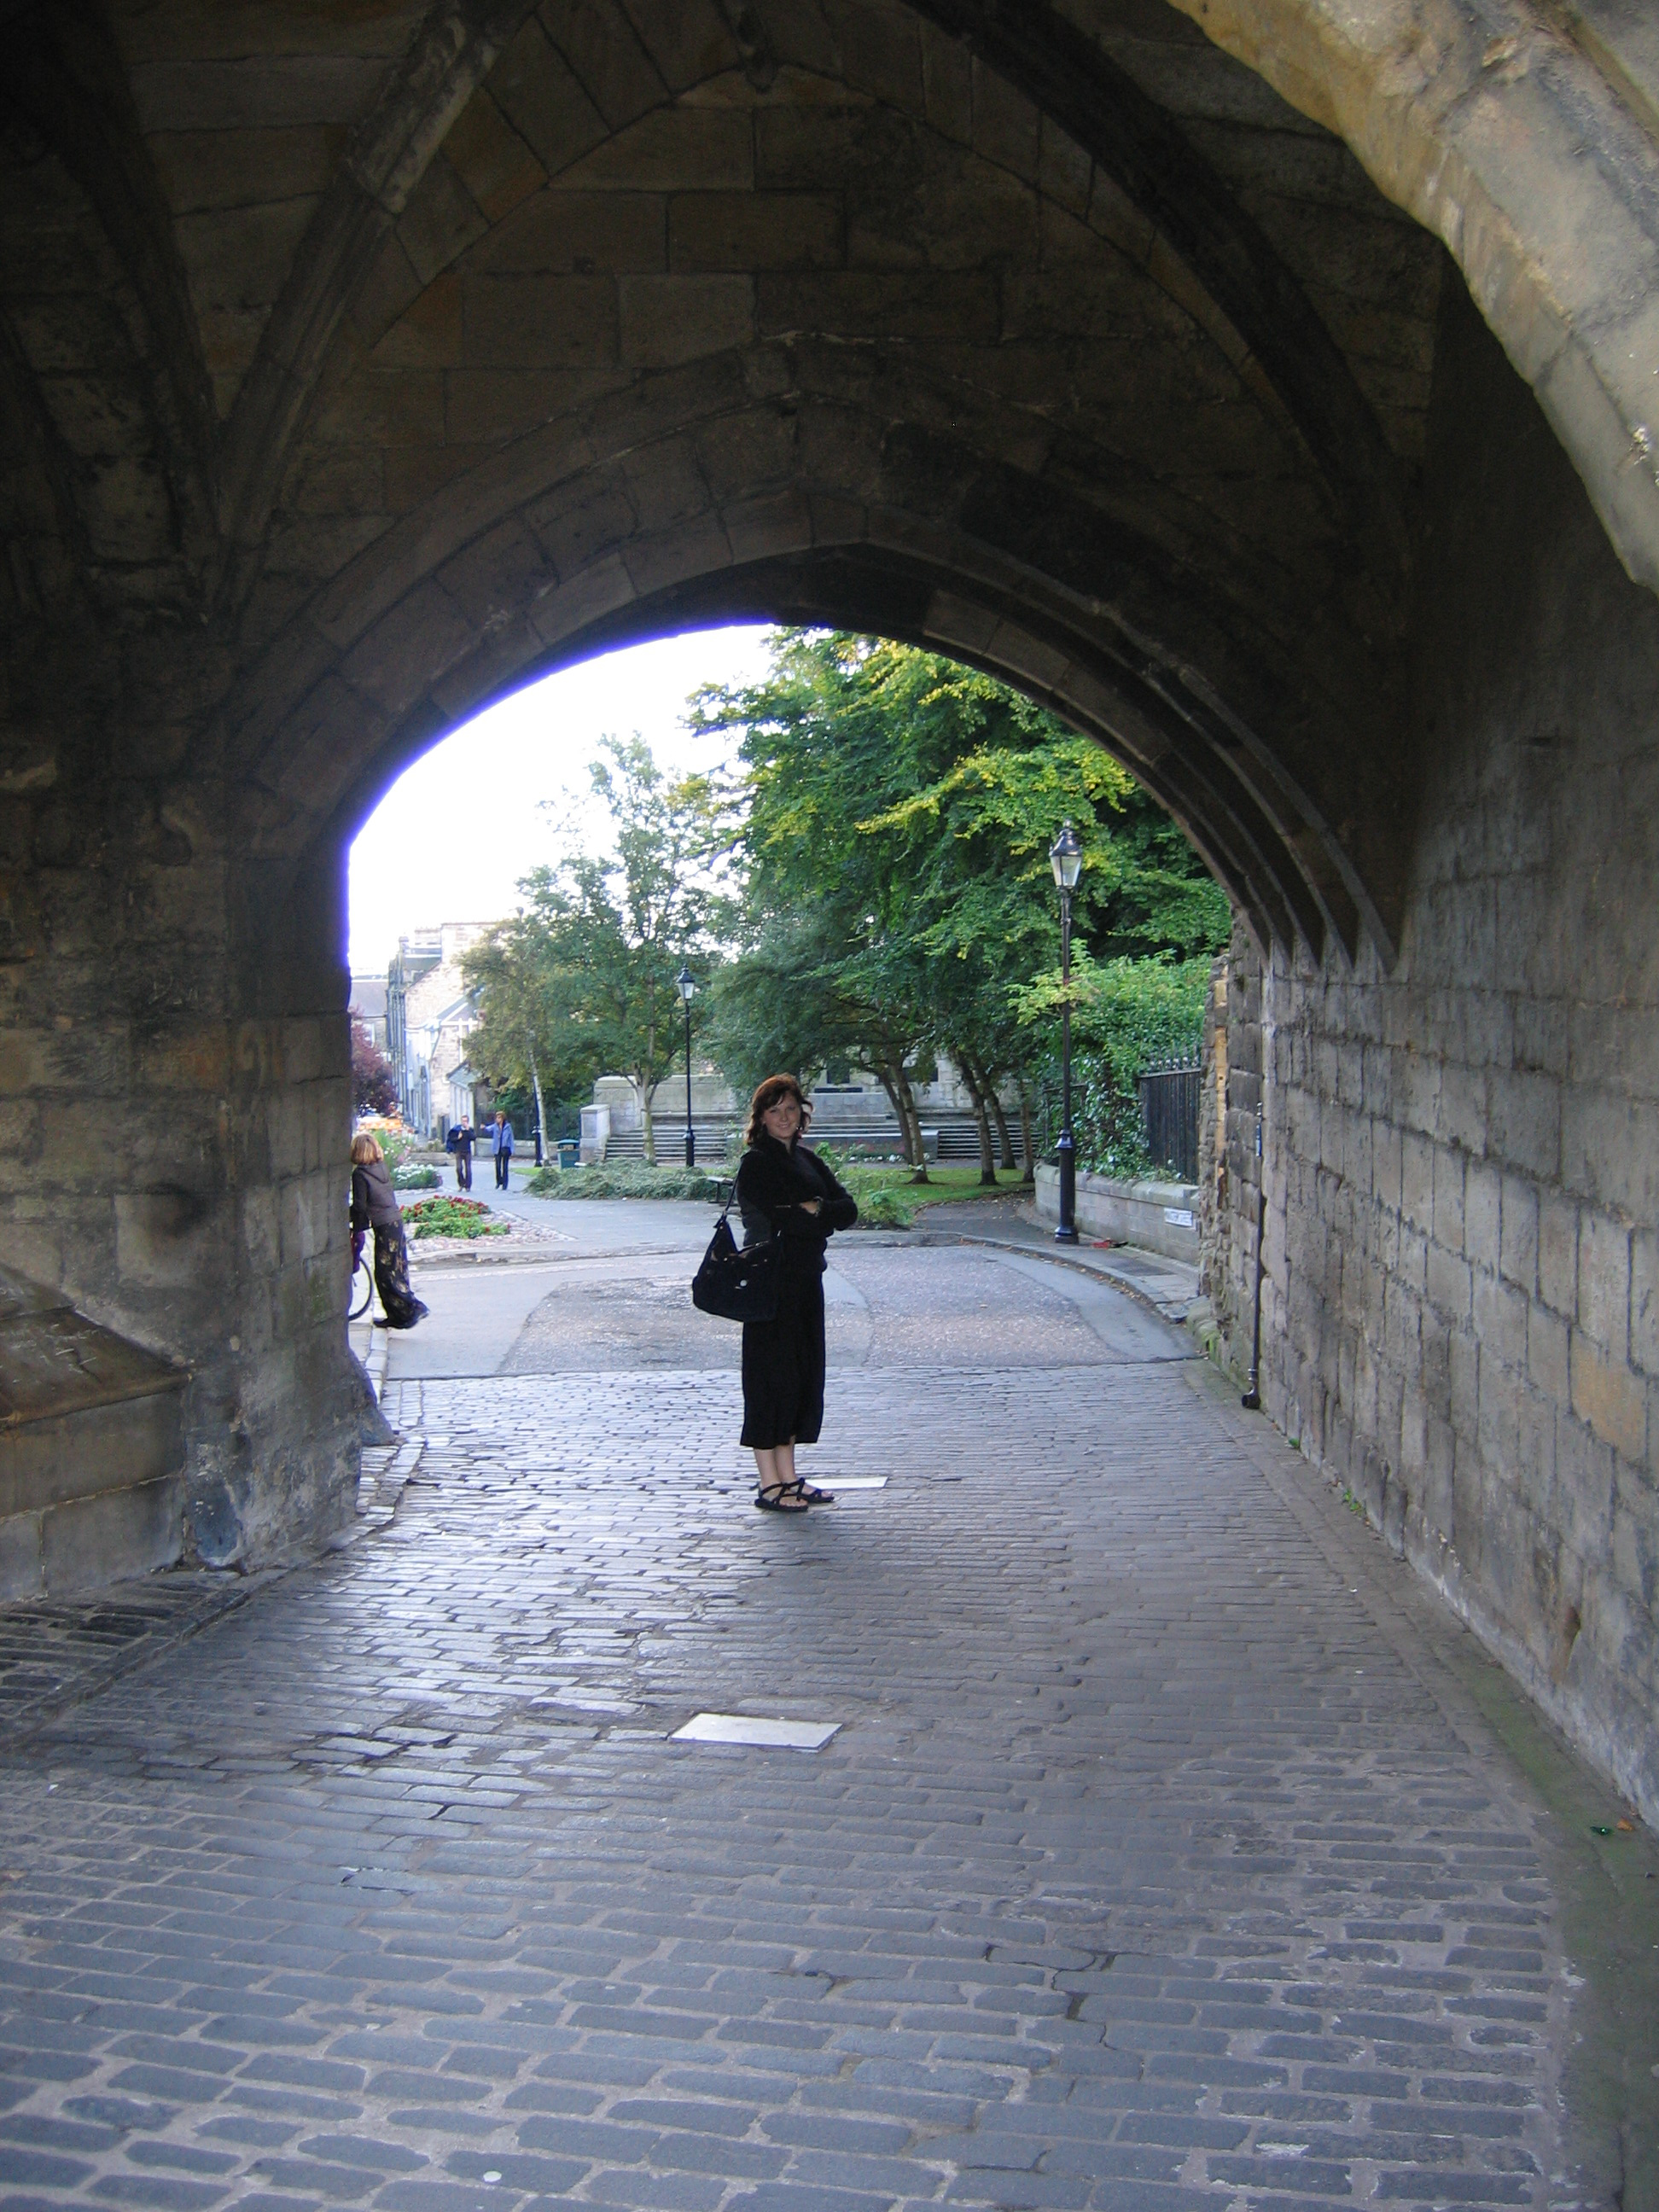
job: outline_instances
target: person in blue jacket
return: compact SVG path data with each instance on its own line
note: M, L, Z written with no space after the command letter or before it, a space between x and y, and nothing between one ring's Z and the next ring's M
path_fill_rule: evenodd
M514 1130L503 1110L498 1109L491 1133L491 1146L495 1159L495 1188L504 1190L509 1188L509 1167L514 1147Z

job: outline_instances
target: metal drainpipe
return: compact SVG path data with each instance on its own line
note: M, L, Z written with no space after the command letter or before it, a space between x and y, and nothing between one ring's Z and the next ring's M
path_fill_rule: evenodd
M1255 1259L1252 1357L1248 1388L1242 1396L1242 1404L1246 1410L1260 1410L1261 1403L1259 1389L1261 1294L1267 1204L1265 1170L1263 1099L1259 1096L1255 1132L1255 1148L1258 1168L1258 1231Z

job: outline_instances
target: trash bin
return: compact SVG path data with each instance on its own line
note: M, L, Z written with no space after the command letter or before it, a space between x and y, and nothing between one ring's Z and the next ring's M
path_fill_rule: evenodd
M580 1146L577 1139L560 1139L557 1146L558 1164L561 1171L574 1168L579 1164Z

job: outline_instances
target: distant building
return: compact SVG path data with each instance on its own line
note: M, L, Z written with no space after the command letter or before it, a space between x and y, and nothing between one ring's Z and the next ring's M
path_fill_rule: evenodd
M361 1023L377 1048L384 1054L388 1050L387 999L388 983L386 975L372 973L351 974L349 1006L351 1018Z
M462 956L493 927L488 923L446 923L403 937L389 969L386 985L386 1050L397 1079L404 1122L424 1135L441 1137L463 1110L477 1121L483 1086L467 1064L465 1040L479 1021L478 1011L461 974Z
M896 1112L878 1079L866 1071L842 1066L840 1083L819 1082L811 1088L812 1140L854 1152L897 1154L904 1140ZM971 1097L951 1060L939 1054L929 1072L913 1072L912 1086L926 1156L945 1159L978 1158L978 1131ZM592 1103L581 1108L581 1155L585 1162L639 1156L643 1149L643 1121L637 1092L629 1078L608 1074L595 1080ZM732 1132L741 1127L748 1102L737 1097L716 1069L706 1065L693 1071L691 1114L699 1158L718 1158ZM659 1158L676 1156L685 1133L685 1079L684 1064L656 1086L652 1099L653 1133ZM1000 1099L1006 1117L1018 1118L1018 1091L1010 1084ZM1018 1144L1021 1131L1016 1126L1010 1135Z

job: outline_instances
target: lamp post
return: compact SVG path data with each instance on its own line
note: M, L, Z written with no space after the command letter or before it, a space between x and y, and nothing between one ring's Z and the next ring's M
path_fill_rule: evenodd
M695 1167L695 1139L692 1121L691 1048L691 1002L697 987L687 967L684 963L676 981L684 1009L686 1081L685 1165L689 1168Z
M1071 1044L1069 987L1071 951L1072 897L1080 874L1082 848L1070 821L1065 822L1049 853L1051 866L1060 898L1062 980L1062 1125L1056 1147L1059 1161L1059 1220L1055 1233L1056 1242L1075 1244L1079 1241L1075 1221L1075 1146L1072 1126Z

